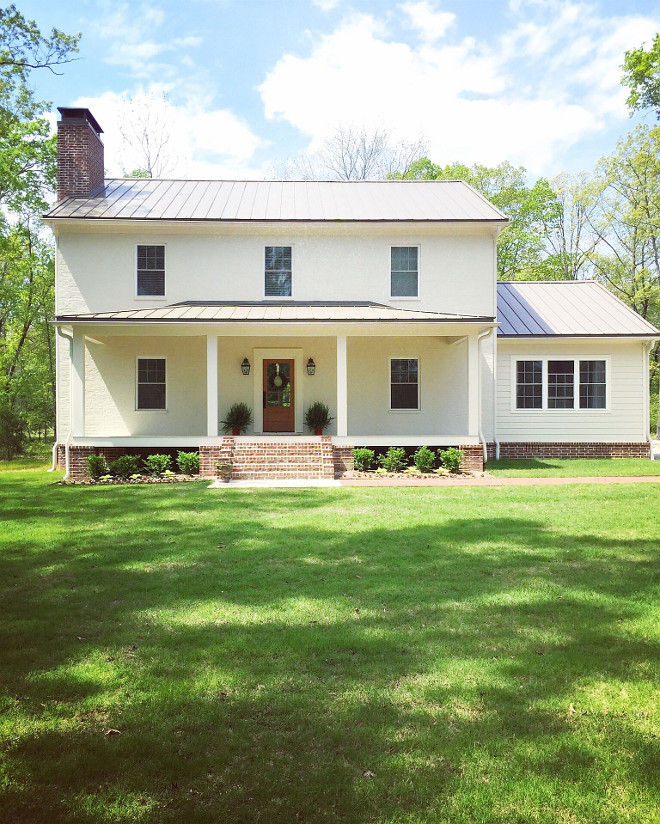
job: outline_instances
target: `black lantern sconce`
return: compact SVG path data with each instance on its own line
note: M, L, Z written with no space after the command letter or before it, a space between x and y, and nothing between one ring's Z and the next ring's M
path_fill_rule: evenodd
M316 365L313 359L313 358L310 357L308 361L306 366L307 372L307 374L311 376L315 375Z
M251 367L252 366L246 356L242 361L241 366L241 370L243 375L245 376L249 376Z

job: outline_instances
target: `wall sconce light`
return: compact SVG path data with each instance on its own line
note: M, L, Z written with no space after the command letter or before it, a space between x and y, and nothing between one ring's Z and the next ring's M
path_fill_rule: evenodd
M242 361L241 366L242 375L247 376L250 374L251 365L246 356Z
M307 374L311 376L315 375L316 364L311 356L308 361L306 366L307 372Z

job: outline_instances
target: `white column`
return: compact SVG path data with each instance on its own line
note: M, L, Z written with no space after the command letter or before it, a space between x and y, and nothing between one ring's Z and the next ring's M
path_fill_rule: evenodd
M347 436L348 409L347 376L347 340L346 335L337 335L337 425L337 432L338 436Z
M479 427L479 406L480 402L479 381L479 355L478 336L475 334L468 336L467 391L468 413L468 435L474 437L478 437Z
M71 407L71 433L73 437L84 437L85 431L84 411L85 403L85 372L84 368L85 354L85 340L83 332L79 329L74 328L71 349L70 403Z
M209 334L207 337L207 437L218 437L218 335L213 335Z

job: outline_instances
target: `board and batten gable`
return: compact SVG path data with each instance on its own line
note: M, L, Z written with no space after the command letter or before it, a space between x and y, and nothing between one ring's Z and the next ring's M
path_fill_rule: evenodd
M141 223L122 225L62 222L55 227L57 238L57 314L116 311L190 301L264 301L264 258L266 245L292 246L292 301L340 300L377 302L395 307L491 317L495 314L496 230L490 225L393 223L237 224L168 225ZM139 244L165 245L165 298L136 297L136 249ZM391 246L417 246L419 250L419 293L417 298L392 298L390 288Z

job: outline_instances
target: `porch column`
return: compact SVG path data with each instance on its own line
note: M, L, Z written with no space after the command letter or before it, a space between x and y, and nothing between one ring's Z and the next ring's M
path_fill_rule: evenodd
M207 337L207 437L218 437L218 335L209 334Z
M479 407L480 402L479 381L479 354L478 335L468 335L467 393L468 409L468 436L478 437L480 412Z
M348 405L347 382L347 340L346 335L337 335L337 390L336 394L337 412L337 436L347 436Z
M84 437L85 431L84 411L85 403L85 376L84 372L85 350L85 338L82 331L74 327L71 349L70 396L71 414L71 433L73 437Z

